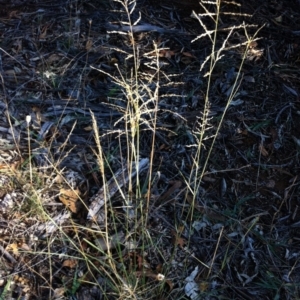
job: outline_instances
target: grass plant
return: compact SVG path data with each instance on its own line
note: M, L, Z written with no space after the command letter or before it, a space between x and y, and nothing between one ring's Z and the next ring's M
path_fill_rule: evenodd
M169 299L203 299L228 298L234 293L236 299L245 295L243 288L253 281L255 286L272 291L274 299L280 299L281 290L297 290L292 283L284 284L272 273L266 270L262 275L263 279L257 280L259 267L253 237L258 235L260 215L250 213L250 217L242 217L250 202L255 200L255 194L235 195L227 188L226 173L240 168L224 169L216 148L229 110L237 103L243 77L243 69L253 43L257 41L259 31L244 23L226 28L222 21L221 0L199 2L202 13L192 15L198 22L202 33L190 42L200 44L204 40L210 42L209 55L200 54L197 79L200 86L184 95L171 92L161 93L162 86L171 86L178 77L176 65L171 67L174 73L170 74L164 67L164 59L172 52L159 37L143 53L135 29L143 20L137 9L137 0L113 0L122 15L121 29L124 24L129 31L116 30L108 34L123 38L127 46L126 50L115 49L124 61L105 68L90 66L103 75L111 85L106 106L122 114L108 130L103 129L92 110L81 120L91 119L91 125L86 129L92 132L96 146L92 149L94 164L86 174L90 175L98 171L101 177L94 181L103 188L101 222L96 218L85 219L91 205L87 200L89 193L83 194L80 189L86 182L80 178L80 172L69 175L62 165L73 148L66 148L78 123L62 114L52 127L51 135L46 146L36 138L34 142L42 148L50 147L66 126L71 128L64 142L57 143L59 149L52 161L48 161L42 173L35 165L34 158L37 154L32 149L31 117L26 118L27 150L29 158L24 165L27 171L20 174L18 170L10 170L18 179L18 187L25 195L10 221L13 222L17 215L27 215L18 226L35 230L39 235L31 235L27 242L22 235L5 242L6 246L15 247L14 254L22 259L28 273L39 277L39 286L35 291L36 295L42 295L43 299L75 299L84 288L90 299ZM192 128L188 126L174 102L181 98L185 99L184 107L193 107L192 101L203 87L203 103ZM170 167L156 154L165 148L179 155L184 154L181 164ZM219 194L220 201L206 197L207 190L215 188L213 174L222 177L222 188ZM80 43L79 22L74 33L65 42L66 50ZM212 112L215 105L215 94L220 87L219 102L223 103L222 113L216 116ZM57 197L67 206L56 219L54 212ZM178 125L170 129L165 126L161 114L178 121ZM271 121L267 119L251 127L253 131L267 127ZM11 281L9 278L1 293L0 299L6 299ZM238 61L238 67L227 66L227 56ZM138 171L143 158L149 161L147 170ZM79 77L83 78L88 66L88 52L84 69ZM244 158L249 161L253 153L248 148ZM227 73L220 82L217 74L221 70ZM232 42L235 36L244 36L238 43ZM240 287L232 286L234 276ZM226 193L231 193L226 202L222 200ZM117 191L112 195L110 188L112 184ZM238 264L236 257L243 257L242 263ZM79 161L86 159L85 153L81 154ZM264 244L269 242L267 238L260 237ZM237 58L235 49L242 49ZM116 171L121 167L122 171L120 177ZM26 285L19 280L20 289ZM202 186L210 180L207 189ZM53 83L56 89L61 83ZM56 288L58 280L63 284ZM52 80L58 78L53 72ZM71 18L69 27L74 27ZM11 127L14 122L8 117ZM174 137L173 144L168 142ZM55 195L48 190L56 191Z
M145 130L142 125L147 124L147 129L152 135L150 158L150 166L148 174L147 192L145 196L141 193L141 186L146 183L138 176L128 183L129 200L122 192L125 205L133 210L134 220L127 215L126 235L131 237L136 248L131 250L146 253L150 247L161 253L161 247L154 243L147 228L149 219L151 204L151 196L154 153L156 149L157 111L158 111L160 79L161 73L159 53L164 50L154 43L153 47L155 55L150 63L154 75L144 81L140 79L139 69L140 59L134 33L133 27L139 24L139 19L134 21L132 17L136 5L136 1L115 1L120 4L128 19L124 24L128 25L131 29L127 34L132 44L132 52L127 55L126 60L132 59L134 66L126 72L129 78L117 67L119 76L114 77L102 70L98 70L110 77L124 91L126 108L118 107L124 111L124 115L118 122L124 121L125 129L121 134L126 135L126 163L130 172L134 165L138 165L141 154L140 150L141 140L141 133ZM256 35L248 36L246 24L242 26L247 40L243 43L245 47L244 53L241 58L240 67L236 73L230 92L226 100L226 106L216 125L209 116L211 104L211 88L213 84L213 77L214 71L219 61L226 57L226 53L231 49L242 46L242 44L232 46L228 48L228 42L236 29L235 27L228 28L228 33L222 44L219 43L219 33L220 1L213 2L215 13L210 12L207 8L212 2L201 1L201 5L205 12L202 16L194 14L205 33L198 37L193 42L208 36L212 45L210 55L206 57L199 71L199 76L206 80L206 91L203 111L192 134L195 142L191 147L195 148L192 160L191 172L186 176L182 174L186 187L184 204L188 203L186 199L190 193L192 196L187 213L183 207L180 223L186 224L187 228L175 230L183 231L190 230L195 218L195 208L203 176L207 170L207 166L226 113L238 91L242 77L241 70L247 55L248 48L256 39ZM151 288L148 292L147 283L147 267L134 265L133 269L142 268L141 274L145 274L141 278L137 278L130 270L123 269L122 277L124 282L117 285L120 289L118 292L120 299L127 299L125 295L127 292L130 299L153 299L153 291L156 297L160 297L166 292L159 283L154 292ZM103 150L101 146L101 137L98 133L96 137L99 155L98 162L102 165L103 157ZM214 22L214 28L210 31L201 19L208 16ZM170 262L165 262L164 273L169 274L171 267ZM208 271L208 280L211 275L214 259ZM180 299L185 297L181 290L181 295L176 293L176 299ZM211 141L208 147L204 146L207 140ZM108 223L104 232L109 233ZM97 133L97 124L94 124L94 129ZM151 83L156 87L148 88ZM103 167L100 174L105 174ZM118 267L111 267L118 272ZM218 247L217 242L214 258ZM176 247L171 257L175 255ZM125 147L121 144L120 150ZM107 242L110 237L106 236ZM123 31L118 33L123 35ZM106 207L106 212L110 209ZM123 257L120 252L119 257ZM222 234L221 230L220 239Z

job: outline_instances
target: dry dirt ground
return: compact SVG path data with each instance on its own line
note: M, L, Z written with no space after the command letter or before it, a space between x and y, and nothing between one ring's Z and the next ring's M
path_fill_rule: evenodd
M170 1L138 0L128 6L132 8L133 38L128 32L128 17L121 3L105 0L50 1L38 0L0 0L0 299L300 299L300 162L300 0L250 0L222 1L215 49L224 48L223 56L208 77L203 75L211 70L208 64L200 70L203 63L212 50L211 41L203 27L191 13L199 14L208 31L214 28L214 20L204 13L216 13L216 5L202 2L207 11L196 1ZM136 146L128 142L128 90L121 84L125 82L139 93L140 111L133 107L132 114L140 114L139 156L153 159L139 174L139 181L127 181L114 192L110 191L104 228L87 218L92 198L107 181L125 168L124 164ZM197 170L203 175L196 190L198 174L193 167L205 109L208 117ZM99 132L104 161L102 168L99 159L92 114ZM156 106L148 99L159 84ZM246 47L245 25L248 35L258 38ZM228 99L234 90L234 95L228 108ZM157 55L160 69L154 67ZM205 99L209 99L209 108L204 106ZM138 185L140 190L138 194L133 192Z

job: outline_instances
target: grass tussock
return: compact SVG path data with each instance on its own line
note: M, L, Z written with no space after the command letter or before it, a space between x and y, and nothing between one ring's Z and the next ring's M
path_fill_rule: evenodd
M119 21L100 25L106 29L106 34L97 36L93 19L88 20L88 29L82 29L80 11L90 12L97 3L87 1L69 8L76 16L63 21L56 41L59 51L38 64L39 83L29 81L50 92L41 100L44 106L37 106L38 95L32 92L21 96L34 106L31 113L17 109L20 97L6 102L4 120L9 126L1 163L1 240L0 283L1 299L193 299L250 299L254 295L260 299L296 298L300 295L296 272L299 264L297 251L289 253L290 236L283 233L279 226L284 217L280 214L298 183L296 176L286 189L283 197L267 190L273 183L268 179L265 188L260 185L261 177L268 178L268 165L261 162L270 154L265 142L269 137L267 133L271 121L265 120L247 126L246 107L250 103L248 85L255 79L245 71L264 54L257 48L262 28L249 23L250 15L242 12L241 6L236 2L202 1L188 19L181 19L172 26L152 25L144 20L149 17L136 0L116 0L106 4ZM268 191L280 202L275 213L250 205ZM259 139L258 145L243 149L250 134ZM47 42L46 27L39 37L39 42ZM20 63L21 58L5 51L7 55ZM248 179L248 169L256 175ZM160 5L150 9L160 12ZM186 25L190 33L186 32L181 23ZM55 101L52 95L59 96L59 101ZM3 87L9 94L3 78Z

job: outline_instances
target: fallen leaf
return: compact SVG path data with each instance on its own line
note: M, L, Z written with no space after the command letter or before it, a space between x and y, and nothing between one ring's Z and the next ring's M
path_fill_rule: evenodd
M182 250L187 243L187 240L183 238L179 237L178 239L177 237L176 244L180 246L181 249L182 247Z
M63 265L62 263L63 267L75 268L77 266L78 262L77 260L73 259L66 259L68 260L64 260Z
M86 42L86 46L85 47L87 51L91 50L93 43L94 42L90 39Z
M0 164L0 170L10 171L14 170L18 170L24 161L24 159L20 158L22 159L15 160L15 161L10 163L6 162L4 164Z
M175 55L175 52L170 50L162 49L164 50L159 51L159 57L163 57L170 58Z
M63 297L65 293L65 287L61 287L63 288L57 288L54 290L53 299L59 299Z
M181 237L180 235L181 233L178 234L177 232L173 230L171 233L173 234L174 238L174 244L175 246L179 245L182 250L187 243L187 240L186 239Z
M267 151L263 145L264 144L260 144L259 146L259 150L262 155L266 157L267 156L269 155L268 151Z
M76 190L70 189L61 189L60 191L59 200L66 206L74 213L77 213L81 203L79 198L80 192L77 188Z
M20 18L20 13L16 10L12 11L9 13L9 19L16 18L18 18L16 19Z
M195 56L189 52L182 52L182 56L183 55L187 57L195 58Z
M111 58L110 63L112 65L113 65L118 63L118 59L116 58Z
M28 245L25 243L21 243L19 246L19 248L25 251L29 251L32 250L29 245Z
M215 178L208 176L203 176L202 180L206 182L214 183L216 180Z
M57 62L61 60L61 56L57 54L53 53L55 54L51 54L46 60L46 62L49 64L53 64L51 63Z
M43 27L41 31L41 33L39 37L39 40L44 40L46 38L47 32L49 26L47 25Z
M279 16L273 19L277 22L280 23L282 22L282 15Z
M141 255L137 254L135 255L137 255L138 269L141 270L143 269L144 263L144 259Z
M197 284L194 280L196 277L198 273L198 266L196 266L194 270L189 276L185 278L186 285L185 286L185 293L190 299L194 300L199 299L199 288Z
M209 286L209 283L207 282L201 282L199 285L200 291L203 292L207 291Z
M167 200L171 200L169 199L172 193L173 194L175 191L176 190L181 187L182 183L181 181L177 180L175 181L170 181L169 183L173 185L167 190L167 192L160 196L157 200L160 204L161 203Z
M17 243L11 243L13 244L9 244L6 249L9 253L10 250L15 256L19 256L19 252Z
M172 281L167 279L165 281L168 285L170 289L170 291L173 290L174 285Z
M162 264L158 264L155 269L157 273L161 273L163 268L163 265Z

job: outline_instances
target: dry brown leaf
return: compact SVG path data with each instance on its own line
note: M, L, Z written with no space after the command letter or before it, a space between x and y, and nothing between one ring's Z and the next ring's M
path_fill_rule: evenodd
M167 192L160 196L157 201L160 203L164 201L169 200L170 196L179 188L181 187L182 183L181 181L178 180L174 181L170 181L169 183L173 185L167 190Z
M182 52L182 56L183 55L187 57L195 58L195 56L189 52Z
M68 260L64 260L63 265L63 267L75 268L77 266L78 262L77 260L73 259L66 259Z
M18 170L24 161L24 159L19 159L13 162L9 163L0 164L0 170L8 170L6 171L14 170Z
M86 46L85 47L87 51L91 50L93 43L94 42L90 39L86 42Z
M138 269L141 270L143 269L144 263L144 259L141 255L137 254L135 255L137 255Z
M54 291L53 299L58 299L63 298L63 297L65 293L65 288L63 287L61 288L56 288Z
M112 59L111 57L110 64L113 65L118 63L118 59L113 57Z
M53 54L51 54L46 60L46 62L49 64L53 64L51 63L57 62L61 60L61 56L55 53Z
M160 145L159 150L163 151L161 150L167 150L171 147L167 146L169 145L164 144Z
M170 58L176 54L174 51L164 49L164 50L159 51L159 57L163 57Z
M207 291L208 287L209 287L209 283L208 282L204 282L204 281L200 283L199 286L200 291L203 292Z
M157 273L162 273L163 267L163 265L162 264L158 264L155 269Z
M260 144L259 146L259 150L262 155L266 157L267 156L269 155L268 151L267 151L263 145L264 144Z
M170 289L170 291L172 291L174 286L173 282L170 280L168 279L164 281L168 284L168 285Z
M206 182L214 183L216 180L215 178L208 176L203 176L202 180Z
M15 256L19 256L19 252L17 243L11 243L13 244L9 244L6 249L7 251L11 251Z
M39 37L40 40L44 40L46 38L47 32L49 26L45 26L41 31L41 33Z
M174 244L175 246L179 245L182 250L187 243L187 240L186 239L181 237L181 232L179 232L179 233L173 230L171 233L173 234L174 240ZM179 231L181 231L180 228Z
M16 10L12 11L9 13L9 19L16 18L18 18L16 19L20 18L20 13Z
M25 251L30 251L31 250L30 246L25 243L21 243L19 246L19 248Z
M62 175L58 174L57 174L54 179L53 182L59 184L63 183L64 181L64 179Z
M187 242L187 240L183 238L179 237L178 237L176 241L176 245L179 245L181 249L185 248L183 247L186 246Z
M77 213L81 203L79 198L80 192L78 189L74 190L70 189L61 189L60 191L59 200L66 206L74 213Z

